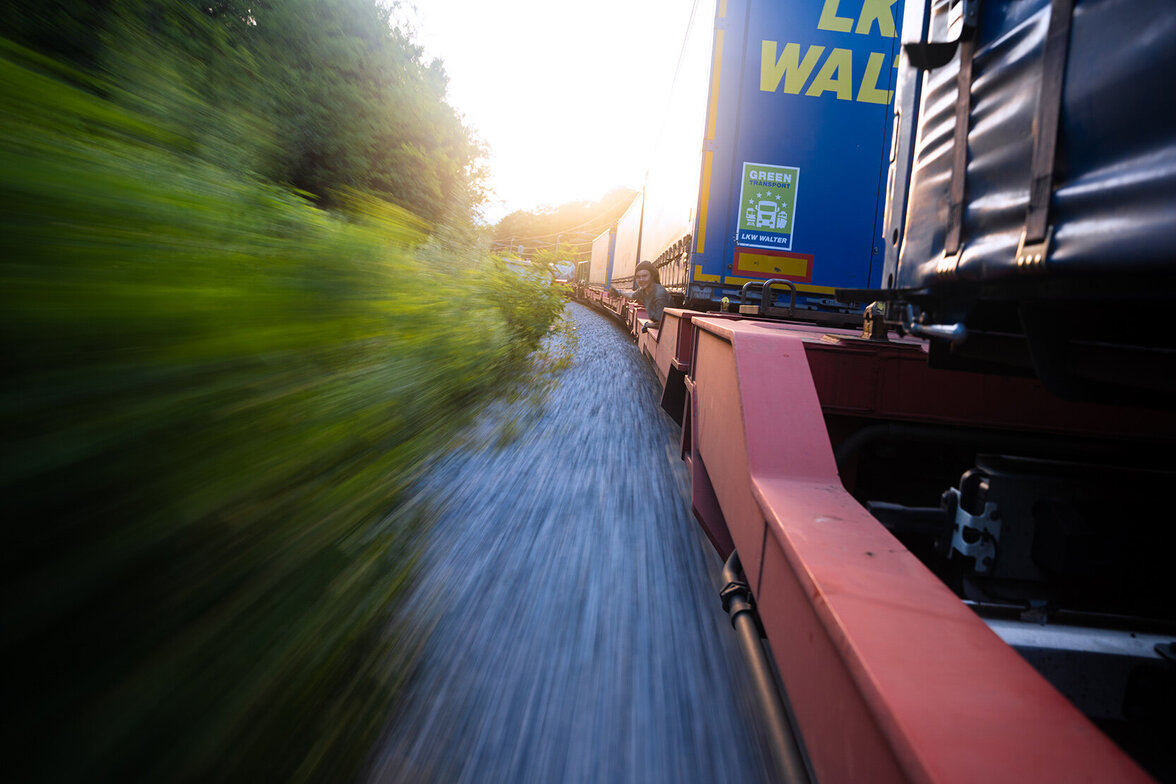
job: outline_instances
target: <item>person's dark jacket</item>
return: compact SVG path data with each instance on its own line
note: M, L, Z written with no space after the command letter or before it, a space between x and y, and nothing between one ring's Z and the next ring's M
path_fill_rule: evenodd
M646 290L637 290L637 298L642 304L651 320L659 324L662 320L664 309L672 304L670 296L665 287L655 283Z
M665 308L671 305L672 301L667 290L657 282L647 289L638 288L631 291L612 288L616 293L628 299L637 299L645 309L650 320L660 325Z

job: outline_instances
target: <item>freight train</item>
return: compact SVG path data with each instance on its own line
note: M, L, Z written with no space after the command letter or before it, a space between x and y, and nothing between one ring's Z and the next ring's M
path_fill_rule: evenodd
M657 371L665 410L679 425L695 516L726 564L723 596L764 698L764 721L784 778L802 781L1128 781L1176 778L1176 527L1167 491L1176 485L1176 332L1170 325L1176 282L1176 6L1167 0L716 0L713 25L693 25L670 113L675 119L641 194L575 270L575 297L620 317ZM629 286L638 259L654 260L676 302L655 331L635 303L609 295L609 285Z

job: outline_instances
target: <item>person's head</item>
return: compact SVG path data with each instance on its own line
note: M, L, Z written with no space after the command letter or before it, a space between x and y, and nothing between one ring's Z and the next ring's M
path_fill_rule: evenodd
M658 272L652 263L648 261L642 261L635 267L635 282L637 286L643 289L647 288L652 285L660 283Z

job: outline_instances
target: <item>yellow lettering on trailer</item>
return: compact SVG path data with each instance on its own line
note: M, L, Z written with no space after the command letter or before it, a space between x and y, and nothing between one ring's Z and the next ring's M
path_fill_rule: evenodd
M863 79L860 86L856 101L886 105L890 103L893 96L892 90L878 88L878 82L882 72L886 54L874 52L869 57Z
M880 34L885 37L893 38L897 36L892 9L897 0L864 0L862 11L858 18L857 25L853 32L857 34L869 35L874 22L877 21Z
M888 105L893 97L893 90L883 89L889 81L889 74L883 76L887 52L870 52L855 98L855 76L853 72L853 53L851 49L835 48L829 51L816 75L809 80L817 64L825 53L825 47L814 45L808 47L802 59L799 43L787 42L777 58L778 41L762 40L761 45L760 91L777 92L783 80L783 92L790 94L820 97L827 92L833 92L838 100L853 100L864 103Z
M805 93L806 96L818 97L829 90L835 93L838 100L853 100L852 67L852 50L836 48L831 51L822 67Z
M763 40L761 46L761 60L760 91L776 92L782 77L784 81L784 92L792 94L799 94L824 50L824 46L810 46L801 61L800 56L800 46L796 43L787 43L777 59L777 41Z
M864 0L855 27L853 18L838 16L840 0L825 0L822 9L818 23L818 29L831 32L848 33L852 31L856 34L869 35L876 21L881 36L893 38L897 35L892 8L898 0Z
M837 16L839 0L825 0L818 24L818 29L828 31L844 33L849 33L853 27L853 19Z

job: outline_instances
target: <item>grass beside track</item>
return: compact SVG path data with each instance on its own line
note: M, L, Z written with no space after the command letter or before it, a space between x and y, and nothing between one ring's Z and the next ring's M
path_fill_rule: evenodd
M323 212L288 190L188 154L189 142L54 71L53 64L7 45L0 64L0 297L3 303L0 478L5 500L2 592L7 768L18 780L345 780L361 762L411 661L411 645L388 629L389 614L411 573L418 522L389 514L420 464L485 402L528 373L528 356L563 307L560 294L474 257L451 258L443 269L430 228L396 207L353 193L340 213Z

